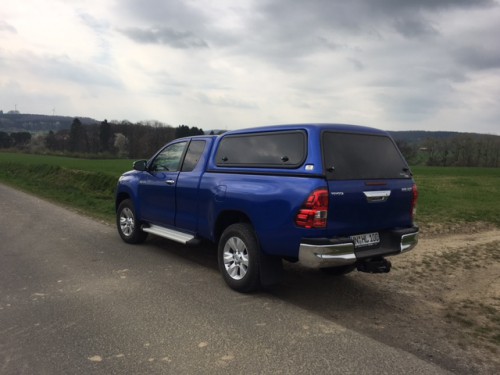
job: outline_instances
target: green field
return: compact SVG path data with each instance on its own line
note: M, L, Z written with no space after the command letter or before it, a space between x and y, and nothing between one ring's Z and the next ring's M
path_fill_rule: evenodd
M416 167L412 168L419 190L419 198L417 212L417 218L419 222L430 223L478 222L478 221L495 224L500 227L500 168L472 168L462 167L458 168L448 167Z
M40 165L55 166L67 169L94 172L99 172L111 175L117 177L126 171L132 169L132 160L126 159L104 159L106 160L76 158L57 156L36 155L32 154L12 153L0 153L0 164L11 163L26 166Z
M114 207L113 196L117 178L124 172L131 169L132 161L123 159L109 160L95 160L11 153L0 153L0 181L38 195L74 208L89 215L110 221L114 219ZM484 222L500 226L500 168L414 167L413 172L419 188L419 197L417 219L418 223L455 223Z

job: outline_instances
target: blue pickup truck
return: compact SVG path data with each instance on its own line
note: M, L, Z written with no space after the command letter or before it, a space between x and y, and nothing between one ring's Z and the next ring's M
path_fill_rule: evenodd
M193 244L204 238L218 245L218 264L224 279L231 288L241 292L247 292L278 282L282 274L282 261L298 262L331 274L344 274L355 270L372 273L390 272L391 263L385 258L410 250L417 244L419 231L414 221L418 193L409 168L393 140L386 132L368 127L336 124L300 124L262 127L228 132L218 136L198 136L174 140L162 148L151 159L134 162L133 169L119 177L116 193L116 221L119 234L125 242L134 244L143 242L149 233L185 244Z

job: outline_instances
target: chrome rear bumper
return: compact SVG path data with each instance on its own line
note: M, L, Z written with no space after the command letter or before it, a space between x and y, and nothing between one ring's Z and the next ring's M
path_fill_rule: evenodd
M409 251L417 245L419 232L418 227L381 233L381 242L376 246L356 249L352 240L348 238L320 239L303 239L300 245L299 252L299 262L307 267L316 268L332 267L353 264L362 259L395 255Z

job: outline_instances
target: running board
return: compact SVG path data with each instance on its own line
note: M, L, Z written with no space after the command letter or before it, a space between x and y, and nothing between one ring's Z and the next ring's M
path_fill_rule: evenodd
M148 226L143 226L142 229L145 232L149 233L171 240L184 244L193 244L197 242L195 236L174 230L159 226L155 225L150 225Z

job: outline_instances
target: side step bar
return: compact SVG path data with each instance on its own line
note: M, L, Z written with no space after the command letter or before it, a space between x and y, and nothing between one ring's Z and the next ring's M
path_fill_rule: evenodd
M195 236L185 233L163 227L156 225L150 225L148 226L143 226L142 229L145 232L153 234L164 238L184 244L195 244L199 241Z

